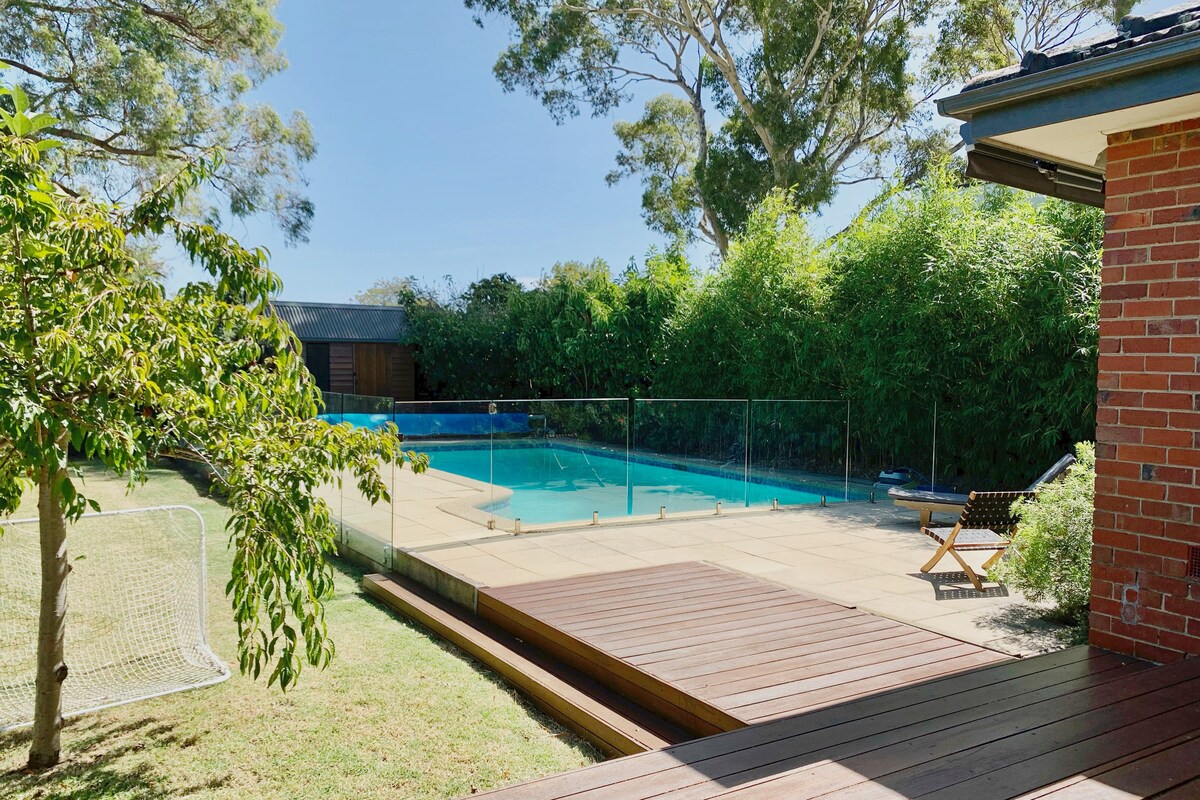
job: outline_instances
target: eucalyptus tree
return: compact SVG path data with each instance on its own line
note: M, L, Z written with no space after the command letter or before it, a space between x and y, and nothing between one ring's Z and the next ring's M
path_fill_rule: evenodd
M59 118L52 132L63 144L45 162L61 186L73 192L92 191L110 201L131 199L185 162L219 149L226 155L205 198L192 198L193 214L211 218L226 212L238 217L261 213L273 215L290 242L305 240L314 208L302 191L302 166L316 154L310 125L300 112L285 118L266 105L251 102L247 97L263 80L287 67L278 45L283 30L273 13L276 0L0 0L0 62L14 67L34 109Z
M956 0L940 21L943 32L927 66L927 73L937 81L964 81L982 70L1002 68L1019 62L1030 52L1041 52L1065 45L1078 38L1114 24L1135 7L1139 0Z
M48 768L60 759L61 685L70 678L63 647L69 561L68 524L89 509L100 510L69 460L75 453L137 481L157 456L176 455L207 460L228 497L230 545L235 552L228 592L238 628L240 669L288 689L306 665L325 666L335 653L324 622L324 604L334 585L327 558L336 541L328 507L311 490L348 472L371 502L389 499L380 466L410 464L419 472L427 460L400 448L394 429L381 433L326 424L317 417L321 396L298 354L297 342L286 325L269 313L268 299L281 285L266 265L266 251L247 249L209 225L175 216L181 202L220 170L220 163L185 165L175 177L125 208L76 198L54 184L43 163L59 142L36 137L59 126L51 116L32 113L22 90L1 86L0 145L0 456L0 514L11 512L27 490L37 494L41 558L41 597L37 647L35 717L29 761L32 768ZM169 236L209 275L168 297L159 283L146 278L124 240L131 235Z
M512 40L496 62L494 72L506 90L523 89L538 97L559 122L587 107L596 115L607 114L627 101L638 84L657 83L671 87L691 108L703 219L716 227L718 244L745 221L746 210L773 188L790 190L801 207L814 208L829 202L839 185L877 175L877 159L923 97L905 66L936 6L934 0L536 0L464 0L480 22L490 15L508 20ZM715 136L707 116L717 110L727 120Z
M695 114L688 101L666 92L647 102L642 117L634 122L618 121L613 127L622 148L616 157L617 167L606 175L606 181L610 186L632 177L639 177L643 187L642 202L643 218L649 228L686 243L701 237L724 252L728 245L728 239L719 221L705 204L696 176L699 129Z

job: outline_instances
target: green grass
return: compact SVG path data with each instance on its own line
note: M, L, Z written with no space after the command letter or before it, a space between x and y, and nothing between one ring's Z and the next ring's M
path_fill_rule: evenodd
M285 694L236 673L236 632L223 590L231 563L224 532L225 508L176 472L156 469L149 483L126 496L124 481L88 470L88 487L106 510L173 503L193 505L207 522L209 633L214 650L235 669L232 679L218 686L129 705L69 720L63 732L64 763L41 775L22 771L29 739L26 731L0 735L0 797L49 799L136 798L433 798L454 797L582 766L599 759L595 751L525 704L513 691L458 651L374 602L360 591L360 571L338 563L335 598L328 604L327 619L338 653L328 670L306 669L298 687Z

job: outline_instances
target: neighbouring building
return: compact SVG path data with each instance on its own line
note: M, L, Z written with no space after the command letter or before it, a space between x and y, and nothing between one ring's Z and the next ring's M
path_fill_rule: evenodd
M407 318L403 308L391 306L297 302L277 300L272 305L279 317L287 322L301 342L301 350L306 364L323 391L387 397L399 400L413 400L415 389L414 351L412 346L400 344L401 337L407 333Z
M1200 210L1200 3L1194 2L1148 16L1124 18L1114 34L1027 56L1019 66L979 77L958 94L938 101L940 113L962 120L970 176L1103 207L1105 216L1097 418L1097 475L1090 635L1092 644L1162 662L1200 655Z

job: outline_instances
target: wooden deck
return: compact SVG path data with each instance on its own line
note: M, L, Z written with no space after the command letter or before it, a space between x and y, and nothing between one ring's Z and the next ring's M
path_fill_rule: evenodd
M922 798L933 800L1044 798L1051 800L1110 800L1153 797L1169 800L1200 799L1200 659L1159 667L1085 646L1051 654L995 664L915 685L911 683L791 716L482 795L497 800L599 800L637 800L641 798L766 800Z
M479 590L478 615L699 737L810 711L981 666L1008 660L1007 656L891 620L807 596L781 586L710 565L693 562Z

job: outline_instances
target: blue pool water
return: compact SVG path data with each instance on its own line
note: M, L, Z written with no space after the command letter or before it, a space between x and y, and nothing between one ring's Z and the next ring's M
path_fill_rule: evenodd
M519 518L526 524L588 520L598 511L602 520L635 515L657 514L661 505L670 513L712 510L718 500L728 509L749 505L768 506L774 498L782 505L818 504L823 493L831 504L845 499L842 483L822 487L784 486L744 481L740 468L725 474L710 474L668 464L628 462L623 454L614 457L592 450L542 444L534 446L496 447L489 452L488 447L424 447L430 458L430 467L485 482L490 481L514 491L510 499L484 508L500 517Z

